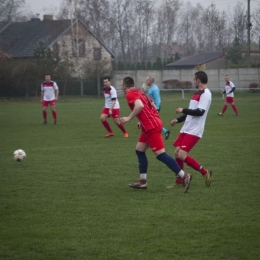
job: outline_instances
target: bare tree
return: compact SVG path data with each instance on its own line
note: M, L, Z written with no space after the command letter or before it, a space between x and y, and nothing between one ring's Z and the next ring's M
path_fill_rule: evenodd
M229 35L230 35L228 44L231 45L235 38L237 38L238 39L241 46L243 46L246 44L247 38L247 17L246 13L245 8L242 2L238 2L234 9L233 8L233 13L228 15L229 25Z
M171 46L172 44L175 40L176 32L178 24L177 22L178 20L178 15L180 7L181 6L179 0L164 0L163 2L158 8L156 20L157 20L156 24L153 29L153 31L152 42L156 43L155 46L157 45L157 53L155 48L154 53L159 57L163 59L169 57L169 53L171 50Z
M21 14L22 9L25 5L25 0L0 0L0 21L9 21L7 22L13 21L22 20L24 15Z
M215 5L211 4L208 8L205 9L202 15L202 26L204 30L204 47L202 42L199 44L205 48L202 48L206 51L218 50L223 48L225 46L224 41L225 43L226 29L226 14L225 12L221 12L217 10Z

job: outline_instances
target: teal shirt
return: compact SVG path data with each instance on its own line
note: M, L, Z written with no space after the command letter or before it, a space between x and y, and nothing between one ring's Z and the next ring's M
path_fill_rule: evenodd
M160 90L157 85L153 84L148 90L147 95L148 93L148 95L153 101L157 108L158 110L160 107L161 100L160 97Z

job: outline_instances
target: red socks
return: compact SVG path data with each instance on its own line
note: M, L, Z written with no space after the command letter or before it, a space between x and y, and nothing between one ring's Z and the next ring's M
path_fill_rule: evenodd
M175 158L176 161L182 170L184 169L184 163L181 159L177 158Z
M111 128L110 127L109 123L105 120L106 121L102 121L102 123L108 132L111 133L113 132Z
M205 175L207 172L207 170L200 165L196 160L189 156L186 156L186 157L184 162L189 166L197 171L200 171L202 175Z
M232 104L232 108L236 115L237 113L238 115L238 111L237 108L235 104ZM222 114L224 114L227 108L227 105L224 105L222 110Z
M45 111L43 111L43 116L45 122L47 119L47 112Z
M123 124L121 123L118 125L117 125L123 133L126 133L126 131Z
M224 114L227 108L227 105L224 105L222 110L222 114Z
M56 111L52 111L53 119L54 117L54 122L58 121L57 120L57 112Z
M233 104L232 107L236 115L237 113L238 115L238 111L237 108L235 104Z

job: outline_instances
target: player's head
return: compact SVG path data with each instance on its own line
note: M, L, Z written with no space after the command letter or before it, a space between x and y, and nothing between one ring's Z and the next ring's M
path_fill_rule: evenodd
M122 84L122 88L125 94L131 87L134 87L134 79L131 77L125 77L124 79L123 77Z
M51 82L51 75L47 73L45 75L45 81L49 82L50 80Z
M199 71L195 73L194 76L194 83L196 88L200 88L198 87L202 84L207 84L208 80L208 78L207 74L203 71Z
M103 78L103 83L105 87L110 87L111 83L110 77L108 76L104 77Z
M148 86L152 86L154 82L154 77L152 76L148 76L146 79L146 83Z
M226 82L229 82L230 79L228 74L227 76L226 74L225 78Z

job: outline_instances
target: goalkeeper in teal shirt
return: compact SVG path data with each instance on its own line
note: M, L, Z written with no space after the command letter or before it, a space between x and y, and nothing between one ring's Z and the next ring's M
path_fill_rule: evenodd
M154 84L154 78L152 76L148 76L146 79L146 84L147 84L149 88L147 94L153 101L156 106L158 113L160 110L161 99L160 96L160 90L157 85ZM163 127L162 131L163 131L166 141L169 137L170 133L170 131Z

